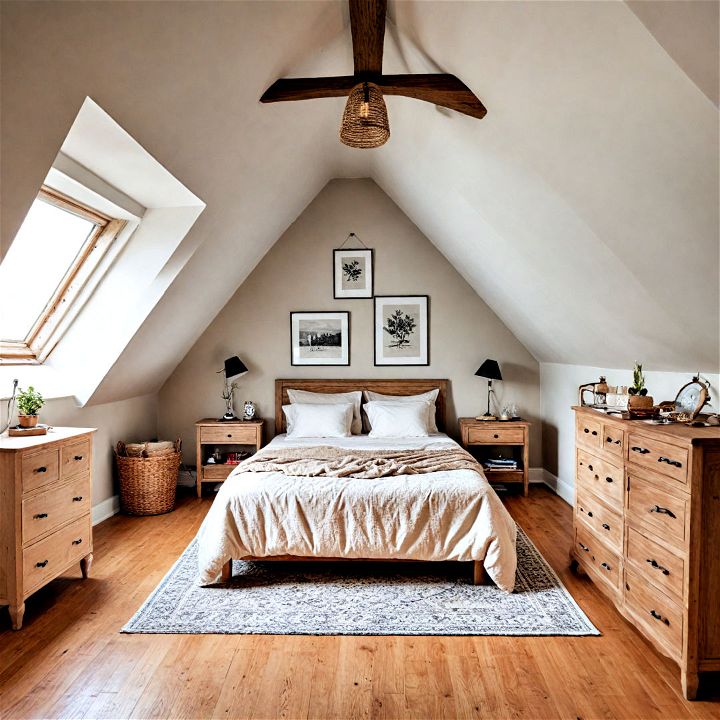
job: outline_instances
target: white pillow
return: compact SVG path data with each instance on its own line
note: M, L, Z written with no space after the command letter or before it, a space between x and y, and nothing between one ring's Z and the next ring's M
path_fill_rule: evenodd
M378 438L417 437L425 437L429 436L428 417L428 402L407 402L399 403L395 402L369 401L364 407L371 425L369 437Z
M291 404L337 404L352 403L353 407L352 434L360 434L362 431L361 409L362 391L354 391L343 393L318 393L304 390L288 389L287 392Z
M282 407L287 420L287 435L294 438L305 437L349 437L351 433L351 427L353 415L353 403L335 404L316 404L298 403Z
M386 395L371 391L365 391L366 401L384 401L407 402L414 402L423 401L432 403L432 407L429 414L428 431L432 433L438 432L435 416L436 416L436 408L435 403L439 393L439 387L430 391L416 395L405 396L399 395Z

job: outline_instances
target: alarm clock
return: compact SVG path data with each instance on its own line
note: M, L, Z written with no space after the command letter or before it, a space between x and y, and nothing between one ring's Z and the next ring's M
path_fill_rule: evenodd
M256 411L253 401L245 401L244 404L243 415L242 420L253 420L255 416Z

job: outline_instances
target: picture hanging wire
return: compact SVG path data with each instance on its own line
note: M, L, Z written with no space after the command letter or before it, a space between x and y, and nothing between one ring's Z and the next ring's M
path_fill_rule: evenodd
M365 249L370 249L365 244L354 232L350 232L343 243L336 249L342 249L348 242L351 238L355 240L361 244Z

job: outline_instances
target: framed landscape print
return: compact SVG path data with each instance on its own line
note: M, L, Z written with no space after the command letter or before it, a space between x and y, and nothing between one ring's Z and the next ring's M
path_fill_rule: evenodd
M291 346L291 365L350 365L350 313L346 311L336 312L321 312L306 311L304 312L290 312Z
M429 365L429 297L425 295L417 296L376 296L374 317L375 329L375 365Z
M373 249L337 249L333 251L334 299L370 298L373 296Z

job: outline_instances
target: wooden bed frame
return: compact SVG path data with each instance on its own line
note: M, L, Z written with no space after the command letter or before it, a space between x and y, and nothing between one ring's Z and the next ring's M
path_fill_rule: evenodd
M389 395L403 396L420 394L438 388L439 392L436 402L436 425L441 432L446 430L446 417L447 395L449 383L448 379L407 379L403 380L381 379L372 380L352 379L277 379L275 383L275 434L286 432L285 416L281 406L289 404L287 389L295 389L321 393L340 393L361 390L366 390ZM252 561L311 561L338 562L342 561L413 562L417 561L388 558L365 559L361 558L334 558L281 555L279 556L246 556L237 559ZM478 586L488 581L482 562L472 560L473 570L473 583ZM222 567L222 579L227 582L232 576L232 559Z

